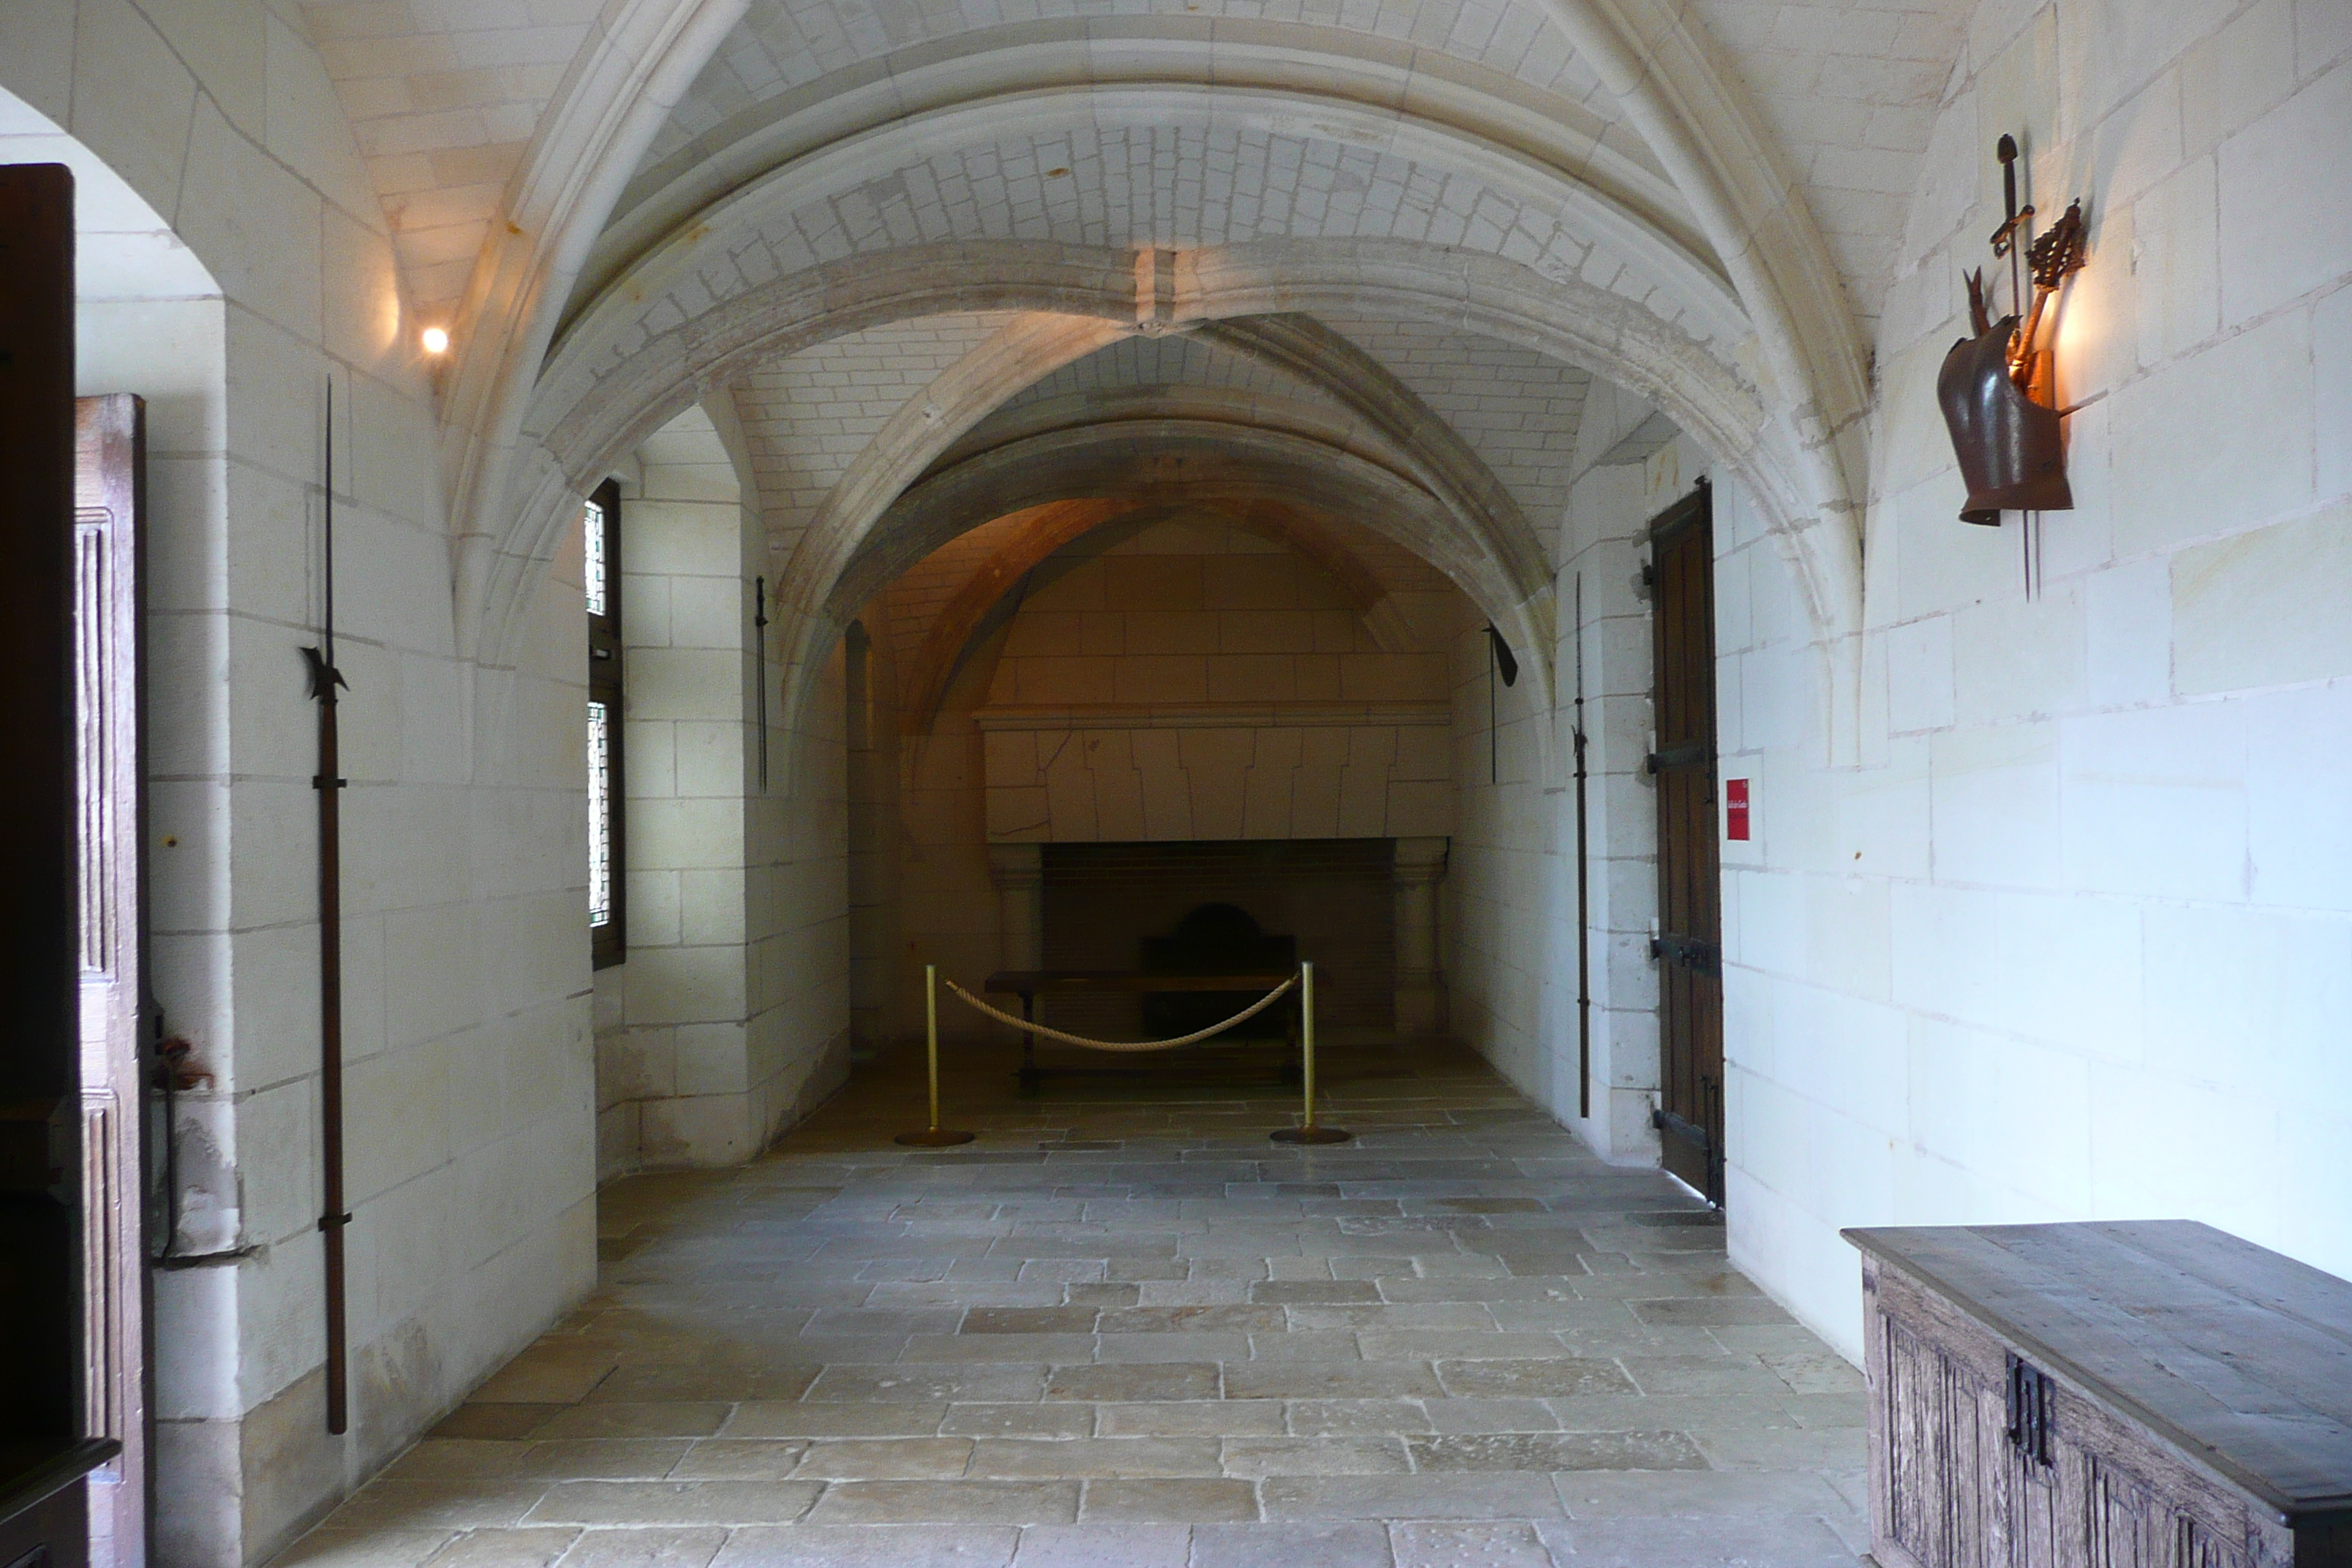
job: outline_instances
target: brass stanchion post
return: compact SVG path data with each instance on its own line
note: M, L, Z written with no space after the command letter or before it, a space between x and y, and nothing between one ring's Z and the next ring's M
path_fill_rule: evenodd
M1303 1117L1300 1126L1275 1130L1270 1135L1271 1141L1292 1143L1328 1144L1349 1141L1353 1135L1346 1131L1316 1124L1316 1080L1314 976L1312 963L1301 962L1300 972L1302 1072L1303 1083Z
M940 1069L936 965L926 964L925 969L928 1070L929 1117L927 1130L898 1134L894 1141L899 1144L920 1147L940 1147L971 1142L976 1134L966 1131L944 1130L940 1124Z

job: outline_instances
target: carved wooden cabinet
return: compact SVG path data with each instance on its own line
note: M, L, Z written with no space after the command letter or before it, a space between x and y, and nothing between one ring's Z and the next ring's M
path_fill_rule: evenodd
M1850 1230L1843 1234L1864 1253L1873 1555L1888 1568L2352 1568L2352 1284L2199 1224L2170 1222Z

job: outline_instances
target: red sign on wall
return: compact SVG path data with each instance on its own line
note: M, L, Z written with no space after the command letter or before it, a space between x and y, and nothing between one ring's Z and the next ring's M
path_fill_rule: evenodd
M1728 840L1746 841L1750 839L1749 779L1737 778L1725 781L1726 805L1726 836Z

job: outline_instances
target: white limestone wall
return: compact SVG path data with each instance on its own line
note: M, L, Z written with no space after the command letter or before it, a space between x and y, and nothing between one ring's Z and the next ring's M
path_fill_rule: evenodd
M1757 777L1756 844L1727 869L1731 1248L1745 1268L1851 1353L1860 1347L1856 1268L1839 1226L2183 1215L2352 1276L2352 1084L2342 1046L2352 983L2352 832L2342 806L2352 719L2352 187L2341 176L2352 131L2352 15L2334 0L2045 5L1980 5L1935 132L1878 341L1861 767L1824 769L1817 664L1776 546L1746 525L1725 533L1719 580L1727 767ZM1990 531L1955 521L1961 491L1932 392L1937 363L1966 324L1961 270L1982 264L2000 199L1991 142L2008 131L2028 150L2028 196L2048 216L2084 197L2093 249L2058 326L2076 510L2046 517L2040 597L2022 593L2018 521Z
M1456 640L1454 662L1454 773L1460 805L1442 921L1452 1032L1611 1161L1645 1165L1657 1160L1657 1135L1648 1123L1659 1081L1656 973L1647 951L1656 910L1654 789L1643 765L1653 741L1651 618L1641 573L1643 530L1706 471L1704 458L1642 403L1611 384L1595 382L1564 489L1570 500L1556 585L1560 637L1551 650L1560 698L1556 756L1545 772L1529 680L1490 692L1486 637L1475 630ZM1580 603L1588 752L1587 805L1591 1114L1584 1117L1577 977L1576 805L1573 749ZM1498 712L1500 748L1491 745L1489 712Z
M803 929L845 918L841 891L782 892L801 854L836 863L844 853L840 744L831 734L799 742L782 729L771 659L767 784L761 784L753 582L767 555L755 498L747 501L736 449L702 406L683 413L640 447L633 472L622 476L626 778L627 959L596 973L600 1179L639 1169L729 1165L748 1159L840 1082L845 1068L836 975L802 949ZM730 404L713 400L719 418L730 418Z
M814 1110L848 1081L851 1043L851 978L848 769L842 650L837 644L821 668L814 696L796 731L781 727L776 689L771 684L768 709L772 735L771 788L755 799L749 829L750 1005L763 1024L748 1037L745 1073L751 1126L760 1130L760 1146ZM778 649L772 640L768 663L773 682Z
M82 389L147 395L151 420L150 693L154 988L170 1028L191 1038L211 1084L190 1098L180 1132L192 1156L179 1250L235 1256L157 1276L159 1563L233 1565L264 1559L555 1317L592 1277L593 1184L580 721L583 640L574 584L539 592L516 667L481 670L458 652L429 383L396 287L393 241L317 56L297 29L258 0L147 10L121 0L10 8L0 25L0 85L111 173L153 221L85 211ZM323 1429L313 712L298 648L316 640L320 395L330 374L336 383L339 658L343 670L345 1016L352 1430L338 1439Z
M1443 656L1392 635L1385 643L1329 568L1280 542L1217 521L1170 520L1111 540L1091 535L1064 548L1030 578L992 663L986 702L979 708L991 843L1370 837L1442 837L1453 829L1453 795L1443 743ZM1460 612L1458 602L1424 606L1412 595L1422 620L1444 625ZM1406 618L1387 605L1390 626L1402 628Z
M750 725L751 665L750 588L743 579L745 518L737 478L709 418L695 408L647 440L622 484L627 923L625 962L596 973L600 1181L644 1166L727 1163L749 1153L742 1073L750 1028L745 818L758 739Z

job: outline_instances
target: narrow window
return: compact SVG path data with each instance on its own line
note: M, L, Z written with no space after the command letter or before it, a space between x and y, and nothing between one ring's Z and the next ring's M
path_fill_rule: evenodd
M625 958L625 895L623 651L621 634L621 513L617 482L606 480L583 509L585 596L589 625L589 666L586 749L589 822L588 903L593 967L602 968L620 964Z

